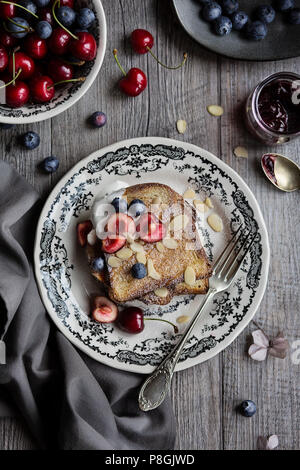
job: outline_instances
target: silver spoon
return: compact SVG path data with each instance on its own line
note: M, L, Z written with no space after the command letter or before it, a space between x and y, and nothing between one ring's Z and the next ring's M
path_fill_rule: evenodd
M271 182L274 185L279 189L286 192L291 192L296 190L300 190L300 167L294 162L288 158L279 154L269 153L263 155L261 161L262 168L266 176Z

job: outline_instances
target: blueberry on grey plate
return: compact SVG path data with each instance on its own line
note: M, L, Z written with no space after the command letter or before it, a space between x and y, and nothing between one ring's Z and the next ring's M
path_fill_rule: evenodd
M293 8L294 8L295 4L294 0L275 0L274 5L277 10L283 12L285 12Z
M115 209L116 212L119 213L127 213L128 207L128 205L125 199L117 197L113 199L113 200L111 203Z
M274 20L276 15L276 11L274 9L271 5L260 5L255 9L254 14L256 19L261 21L267 24L272 23Z
M25 147L30 150L32 150L39 146L40 142L40 137L36 132L30 131L26 133L21 137L21 141L24 146Z
M46 173L52 173L56 171L58 169L59 165L59 160L54 156L50 156L46 158L45 158L42 163L42 167Z
M40 21L36 24L35 29L35 30L38 36L42 39L46 39L50 37L52 33L52 27L48 21Z
M266 24L260 21L255 21L253 22L248 22L245 28L245 34L248 39L252 40L259 41L265 38L267 34L268 30Z
M287 21L291 24L295 25L299 25L300 23L300 8L296 8L291 10L287 13Z
M216 2L213 1L204 6L204 7L202 11L202 15L204 20L208 22L211 22L215 20L220 16L221 16L222 12L221 6Z
M133 265L131 269L132 276L137 279L141 279L147 276L147 271L146 266L142 263L137 263Z
M248 22L249 20L248 14L243 11L237 11L231 16L232 26L233 29L239 31L243 29Z
M106 124L107 120L105 113L98 111L96 112L94 112L90 117L90 123L94 126L98 128L100 128L104 126Z
M79 10L79 11L76 15L76 21L79 27L82 28L90 28L95 19L95 15L93 11L91 9L87 8L83 8Z
M98 258L94 258L91 264L92 269L97 272L99 272L103 271L104 267L105 267L105 263L103 258L101 257L96 257Z
M56 13L57 18L65 27L69 27L70 26L74 23L76 18L76 14L74 10L71 8L67 6L63 6L59 8L58 9Z
M213 28L216 34L220 36L229 35L232 30L232 22L229 17L222 16L218 18L213 22Z
M239 10L239 5L238 0L222 0L221 3L222 10L224 15L230 15Z
M256 409L256 404L251 400L246 400L242 402L239 408L242 415L246 417L251 417L256 413L257 407Z
M129 206L128 213L131 217L137 217L143 214L147 209L143 201L139 199L133 199L130 204Z

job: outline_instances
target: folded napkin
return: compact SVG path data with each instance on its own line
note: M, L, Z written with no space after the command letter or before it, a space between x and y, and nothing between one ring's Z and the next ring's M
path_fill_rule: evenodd
M173 414L169 399L156 410L146 413L139 410L137 401L139 389L145 377L112 369L93 360L75 348L57 329L51 321L40 299L32 267L32 252L34 235L39 207L39 196L28 183L9 166L0 159L0 339L6 344L6 364L0 364L0 416L7 416L11 407L23 416L38 444L42 448L106 450L172 449L175 438L175 427Z

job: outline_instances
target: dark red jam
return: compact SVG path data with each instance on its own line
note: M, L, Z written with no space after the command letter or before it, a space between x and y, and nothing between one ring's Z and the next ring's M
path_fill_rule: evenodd
M264 169L264 170L271 180L276 184L277 184L277 182L275 174L275 163L276 155L269 154L265 154L262 158L262 165Z
M265 86L261 91L258 98L258 111L263 122L270 130L284 134L292 134L300 131L300 105L299 101L300 90L296 91L290 80L278 79Z

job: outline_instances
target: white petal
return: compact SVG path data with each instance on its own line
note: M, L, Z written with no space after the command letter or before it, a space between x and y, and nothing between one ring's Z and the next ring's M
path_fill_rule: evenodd
M248 351L249 356L254 360L259 361L263 361L265 360L267 356L268 350L267 348L260 348L259 346L252 344L254 345L251 345Z
M269 345L269 339L261 329L259 329L252 332L252 335L254 343L255 344L261 347L266 347L266 349Z
M276 435L271 435L268 439L267 445L267 449L272 450L277 447L278 447L279 443L278 436Z

